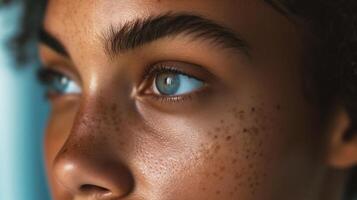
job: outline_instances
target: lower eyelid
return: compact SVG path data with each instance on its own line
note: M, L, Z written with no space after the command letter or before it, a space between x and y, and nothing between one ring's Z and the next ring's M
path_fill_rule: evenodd
M153 94L139 95L133 97L135 101L136 101L138 105L153 109L156 111L160 112L176 114L180 113L185 112L189 109L199 109L206 105L213 100L215 96L214 94L214 90L206 85L196 91L188 94L177 96L170 96L170 97Z

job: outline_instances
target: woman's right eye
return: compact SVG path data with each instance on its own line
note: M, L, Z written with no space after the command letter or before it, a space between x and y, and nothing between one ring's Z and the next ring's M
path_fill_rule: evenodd
M46 89L46 93L49 95L61 96L66 95L75 95L79 94L83 91L82 90L79 84L66 75L60 72L55 71L55 70L45 68L41 68L43 69L40 69L38 78L40 82L44 85Z

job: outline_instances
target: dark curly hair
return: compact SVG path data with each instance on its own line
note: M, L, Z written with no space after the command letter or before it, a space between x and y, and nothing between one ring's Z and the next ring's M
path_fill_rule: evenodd
M0 2L0 6L6 7L11 5L11 3L21 3L20 5L24 8L24 12L22 14L22 19L20 22L20 28L12 40L8 44L9 48L13 51L16 58L16 60L19 64L21 66L30 60L36 58L37 52L32 49L34 40L37 39L38 30L40 29L47 0L3 0L2 5Z
M310 38L305 46L307 47L306 52L310 55L306 58L311 65L307 65L310 75L314 80L318 96L317 95L318 105L322 105L322 112L327 113L333 102L338 101L345 107L351 120L351 125L350 129L346 135L346 139L350 139L357 130L357 0L264 0L271 4L281 12L289 17L297 17L304 30L306 31ZM353 199L357 198L357 168L351 171L350 181L347 184L346 199Z
M352 133L357 131L357 0L264 0L289 18L295 20L296 24L302 28L306 34L308 39L306 43L306 60L309 64L309 75L315 84L317 92L317 103L326 109L330 107L333 102L337 100L343 104L347 111L351 119L352 124L349 133L346 137L348 140ZM25 61L28 57L25 46L29 43L30 39L36 36L39 27L46 1L47 0L24 0L26 8L22 25L23 29L18 35L12 43L12 47L16 50L19 61ZM346 198L353 199L357 197L357 170L353 170L347 187Z

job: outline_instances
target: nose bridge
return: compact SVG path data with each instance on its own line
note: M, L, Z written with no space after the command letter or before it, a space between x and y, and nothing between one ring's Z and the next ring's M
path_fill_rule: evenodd
M64 145L57 155L54 164L54 169L55 175L60 184L67 188L75 195L94 195L105 198L118 198L129 194L134 186L134 180L130 170L124 161L115 154L110 147L109 143L111 138L109 138L113 129L111 121L117 121L118 124L119 119L117 114L109 114L116 111L116 106L104 102L92 100L82 104L75 119L71 132ZM110 112L106 109L114 109ZM120 148L118 145L116 148Z

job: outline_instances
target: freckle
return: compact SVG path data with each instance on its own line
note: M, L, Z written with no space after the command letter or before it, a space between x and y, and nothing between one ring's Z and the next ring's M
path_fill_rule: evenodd
M219 137L216 135L214 135L214 139L217 139Z
M218 195L222 192L219 190L217 190L216 193Z
M64 148L62 151L63 155L64 154L69 150L66 148Z
M241 178L241 174L240 173L236 173L234 176L235 179L240 179Z
M223 124L224 124L224 120L220 120L220 123Z
M253 112L255 112L256 108L255 110L255 107L252 107L251 110Z
M240 117L240 115L236 113L235 112L234 116L236 119Z
M245 127L243 130L244 134L245 133L248 131Z
M220 149L221 148L220 145L217 145L215 149L216 154Z
M231 136L227 136L226 139L227 141L231 140L232 137Z
M237 159L233 159L232 162L234 165L237 161Z
M278 104L276 107L277 110L280 110L281 108L282 107Z
M220 169L220 171L223 171L221 172L225 171L225 167L223 166L221 166Z
M257 135L259 133L259 129L256 127L254 125L251 129L254 134Z
M220 132L221 130L221 128L215 128L216 133L217 132Z

